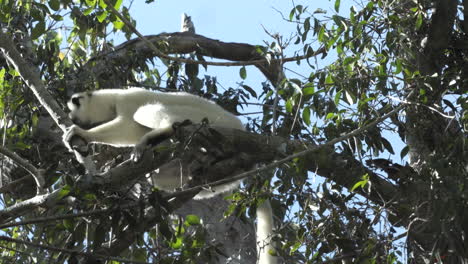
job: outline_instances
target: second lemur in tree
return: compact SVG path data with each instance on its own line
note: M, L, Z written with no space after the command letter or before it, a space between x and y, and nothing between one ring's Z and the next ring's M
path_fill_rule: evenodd
M105 144L120 147L134 146L138 157L148 146L150 142L159 141L160 138L166 138L173 134L173 123L188 120L194 123L199 123L206 118L211 125L229 128L244 130L244 126L238 118L213 102L197 96L182 92L172 93L157 93L138 88L125 89L108 89L74 94L67 105L70 110L70 117L74 124L64 135L64 143L71 149L69 141L76 135L89 142ZM275 264L277 259L268 252L274 250L271 244L271 240L273 225L272 213L269 201L257 208L257 241L260 264ZM178 175L165 175L152 184L165 191L171 191L184 185L188 179L181 181ZM219 186L215 186L213 191L202 191L194 198L199 199L207 198L237 188L239 181Z

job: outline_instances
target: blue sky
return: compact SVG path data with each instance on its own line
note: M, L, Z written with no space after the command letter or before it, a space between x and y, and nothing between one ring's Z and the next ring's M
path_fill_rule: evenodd
M289 36L296 32L296 25L282 19L281 15L278 11L282 12L286 18L293 7L293 1L282 0L222 1L199 0L195 1L183 0L179 1L157 0L150 4L146 4L142 1L134 1L130 11L132 16L137 22L137 29L145 35L156 34L163 32L173 32L180 31L181 16L184 12L191 16L196 28L196 33L212 38L228 42L239 42L262 46L265 40L269 42L273 40L265 33L264 28L273 33L279 33L284 36ZM239 81L239 67L209 67L209 75L218 76L218 81L224 85L233 86ZM265 78L255 67L249 66L247 70L248 77L245 82L252 87L258 87ZM312 5L309 9L333 7L332 2L324 1L294 1L295 4L307 3ZM286 52L290 55L302 47L291 45ZM293 67L294 63L289 63L288 66ZM294 79L299 76L290 76ZM319 7L316 3L322 3Z

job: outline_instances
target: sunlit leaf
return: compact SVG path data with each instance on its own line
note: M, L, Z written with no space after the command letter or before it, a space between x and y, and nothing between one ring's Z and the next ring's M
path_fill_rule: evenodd
M121 20L117 20L113 22L113 25L116 30L121 30L123 27L124 26L124 22L121 21Z
M338 91L335 95L334 100L335 105L336 105L338 106L341 99L342 94L342 90Z
M59 200L66 196L70 193L71 189L71 186L67 185L66 185L62 187L58 193L57 198L57 200Z
M336 12L339 12L340 4L341 1L339 0L335 0L334 8Z
M313 95L315 92L315 88L312 83L307 83L304 87L302 91L304 95Z
M104 11L102 12L98 15L97 16L98 21L101 23L105 20L108 14L107 11Z
M171 244L170 242L170 247L173 249L180 249L182 247L183 241L181 237L177 237Z
M87 5L92 7L96 5L96 1L98 0L85 0L85 1Z
M288 113L292 113L293 107L293 102L292 98L289 98L286 102L285 106L286 110Z
M185 220L185 224L190 226L195 225L200 225L201 223L201 221L199 217L195 215L191 214L189 215L187 215Z
M367 173L361 177L362 180L357 182L351 189L351 191L353 191L357 189L358 188L363 188L368 184L369 180L369 176Z
M415 26L417 30L420 29L423 22L423 17L421 13L420 12L417 16L417 17L416 21Z
M245 66L244 66L240 68L239 74L241 78L245 80L247 76L246 70Z
M312 124L311 123L310 118L310 109L309 107L305 107L302 114L302 118L304 122L308 125Z
M123 0L117 0L114 6L115 9L118 10L119 10L122 4Z

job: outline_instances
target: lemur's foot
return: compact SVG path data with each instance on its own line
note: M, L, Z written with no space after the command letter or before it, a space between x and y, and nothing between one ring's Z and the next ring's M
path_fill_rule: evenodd
M193 122L191 120L187 119L183 120L185 121L179 122L174 122L172 126L173 129L176 130L180 127L185 126L187 126L193 124Z
M133 149L130 157L133 162L138 163L141 159L143 155L143 154L148 147L149 146L145 143L147 142L141 142L137 144L136 144Z
M85 141L87 143L88 141L86 135L86 130L83 129L76 125L73 125L67 129L63 136L63 141L65 145L70 151L71 152L73 152L74 148L73 148L71 143L78 137Z

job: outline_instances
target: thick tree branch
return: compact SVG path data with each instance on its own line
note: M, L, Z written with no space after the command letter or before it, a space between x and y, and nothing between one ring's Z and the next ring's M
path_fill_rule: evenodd
M391 111L360 128L354 130L344 135L329 141L325 144L305 147L303 142L286 140L279 137L274 137L259 135L254 135L247 132L224 128L216 128L221 134L233 142L233 145L238 146L238 151L247 153L255 157L260 157L265 160L254 159L256 163L263 162L271 162L264 166L241 173L232 177L192 188L185 191L200 191L204 188L223 184L242 179L262 171L273 169L295 158L301 157L305 157L308 162L305 162L307 169L320 175L329 178L344 187L350 189L364 174L368 174L373 184L375 192L369 194L362 192L361 194L380 204L396 198L398 192L395 186L382 179L353 158L337 153L328 153L326 158L313 154L316 152L330 147L339 142L355 136L375 126L392 115L398 113L406 106L402 104ZM271 163L272 160L285 155L287 156ZM183 192L173 193L174 197Z
M296 61L310 58L322 54L326 53L326 48L323 47L314 52L308 54L286 58L267 58L258 51L259 49L266 50L264 47L242 43L232 43L224 42L188 32L163 33L156 35L144 36L124 17L111 5L107 5L110 11L120 18L139 38L128 41L116 47L111 51L97 56L89 60L75 75L68 78L66 86L75 92L76 88L82 85L85 80L114 80L121 79L121 72L130 69L134 66L136 69L143 61L157 57L163 59L185 63L196 64L220 66L237 66L254 65L262 72L269 81L275 85L280 81L280 76L279 72L284 62ZM167 54L185 54L193 52L202 56L208 56L213 58L229 60L235 62L214 62L200 61L178 57L171 56ZM112 65L119 68L118 73L112 71Z
M263 167L245 172L228 179L223 179L214 183L200 186L168 196L167 198L184 196L188 193L193 196L204 188L239 180L264 170L269 170L298 157L305 157L307 169L330 179L347 188L351 188L366 173L370 176L375 192L361 194L378 203L384 203L395 198L398 193L396 187L381 178L350 157L337 153L327 152L328 157L324 158L322 153L314 154L318 151L359 134L372 127L404 108L403 104L366 125L322 145L305 147L303 142L286 140L280 137L273 137L253 134L243 131L225 128L216 128L216 133L220 133L226 142L230 142L234 152L246 153L250 157L257 157L237 160L236 166L226 166L220 162L210 170L203 170L204 175L228 175L234 171L227 172L225 168L248 168L259 162L270 163ZM117 190L160 166L161 173L165 173L163 164L169 163L168 154L160 154L159 162L155 162L150 152L146 152L141 162L136 164L131 159L124 162L106 172L90 177L91 181L79 181L80 189L84 190L98 187L110 190ZM49 195L38 196L0 211L0 222L35 207L42 206L48 201L55 201L52 197L58 194L60 189ZM182 143L184 139L191 138L195 133L202 135L203 131L198 124L179 128L178 138ZM205 127L208 134L212 134L213 128ZM219 180L210 176L206 176L210 179ZM284 157L274 162L270 161Z
M439 73L441 65L440 64L440 60L444 50L449 47L450 37L452 35L457 9L458 0L437 0L436 3L435 11L432 15L430 25L427 31L427 38L423 52L420 57L420 62L419 67L422 73L429 76L435 73Z
M41 79L36 67L27 62L21 55L16 48L11 38L7 34L2 31L0 34L0 49L4 57L18 72L25 83L33 92L41 104L48 112L58 126L65 132L67 127L69 127L73 124L66 114L46 89ZM80 163L84 164L88 171L93 172L95 171L95 167L90 157L83 157L79 152L75 151L76 158ZM82 148L85 143L80 140L74 140L71 145Z
M57 204L61 200L57 197L60 197L60 193L61 189L57 189L51 193L47 194L38 195L34 197L24 201L19 202L11 206L7 207L0 211L0 223L4 223L4 222L22 215L26 212L34 210L40 207L49 206Z
M221 66L233 66L254 65L260 63L268 63L272 60L267 59L258 57L257 61L251 61L247 63L227 63L209 62L192 60L183 58L173 57L166 54L159 49L150 41L137 30L130 21L121 14L106 0L106 2L111 12L122 20L125 24L128 27L147 45L153 50L158 57L165 59L186 63ZM313 54L301 56L288 58L272 59L273 61L277 60L278 61L284 62L301 60L307 58L309 58L317 54ZM252 60L251 56L259 53L252 49L250 54L249 59L240 59L244 61ZM241 45L245 47L252 46L247 44L231 43L232 44ZM232 57L230 58L226 57L223 59L234 60L239 60L238 58ZM189 32L182 32L182 34L191 35L196 35ZM222 54L225 54L225 50L221 49L216 51L221 51ZM215 49L212 53L216 53ZM210 55L216 57L216 56Z
M67 127L72 125L72 123L65 113L55 100L46 89L40 77L39 73L34 66L30 65L22 56L15 47L11 37L2 31L0 33L0 49L4 57L18 72L25 83L29 86L41 104L47 111L61 129L65 131Z
M465 34L466 37L468 37L468 0L463 0L463 17L464 15L463 24L463 30ZM466 49L466 46L465 47Z
M257 46L243 43L236 43L224 42L188 32L177 32L173 33L163 33L156 35L144 36L144 40L137 38L126 42L116 47L111 51L104 53L93 58L80 69L81 70L72 80L67 82L67 86L77 87L91 76L96 79L102 79L106 80L115 75L110 66L129 67L134 64L139 65L138 61L144 61L159 56L148 44L148 42L155 46L161 47L166 53L173 54L184 54L195 52L199 55L220 59L235 61L235 63L217 62L203 62L173 57L176 59L187 63L196 64L194 63L222 66L235 66L254 65L265 75L267 79L273 83L278 83L278 66L282 62L295 61L319 55L326 52L326 48L321 48L311 54L307 55L288 58L281 60L271 60L268 62L258 53Z

